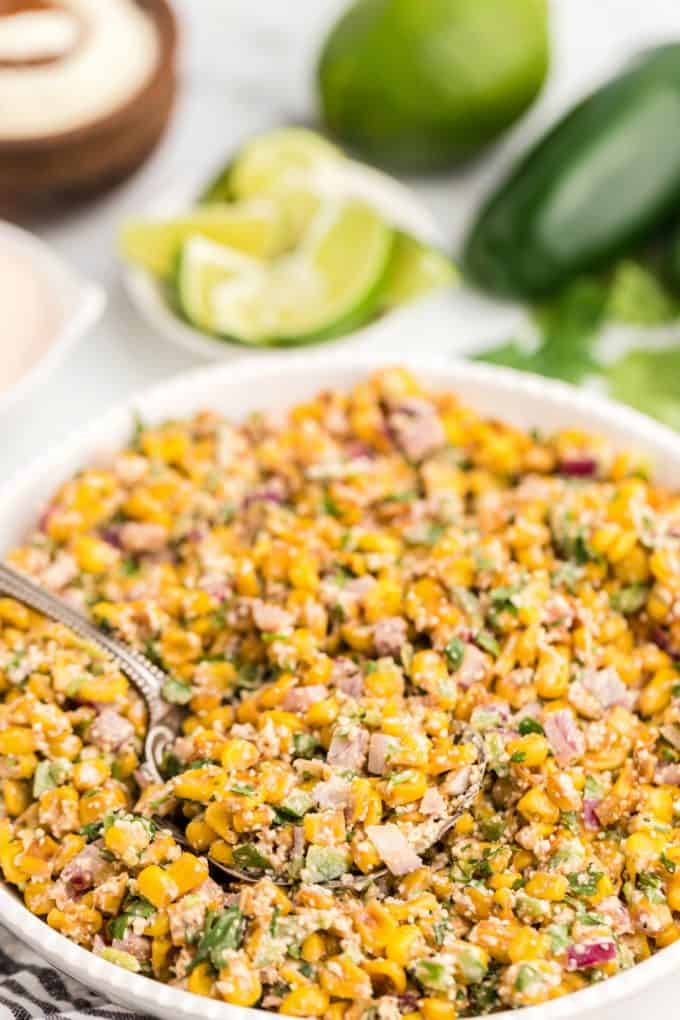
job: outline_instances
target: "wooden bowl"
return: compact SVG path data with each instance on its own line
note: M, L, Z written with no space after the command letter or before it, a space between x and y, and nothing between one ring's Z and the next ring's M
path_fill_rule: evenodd
M175 16L168 0L135 0L152 19L159 35L160 51L158 62L151 76L139 92L116 110L90 123L62 133L19 140L0 140L0 215L16 218L65 202L93 196L118 183L140 166L157 145L167 125L173 106L177 84L176 56L178 31Z

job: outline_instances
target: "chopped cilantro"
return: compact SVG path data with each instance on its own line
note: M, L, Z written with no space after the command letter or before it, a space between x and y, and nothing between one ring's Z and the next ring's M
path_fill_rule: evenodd
M666 870L671 874L675 872L677 867L676 863L672 860L662 851L660 858L661 863Z
M327 489L324 494L322 502L323 510L326 515L338 518L342 517L342 508L335 501L329 491Z
M554 923L549 926L546 930L550 943L551 952L557 956L567 949L571 942L568 931L568 927L564 924Z
M209 960L218 971L226 962L226 955L229 951L238 950L242 944L246 924L244 916L237 907L233 906L221 912L208 911L203 931L197 946L197 951L188 968L189 973L203 961Z
M170 678L163 684L162 691L162 696L164 700L172 704L181 705L185 705L191 700L192 694L192 686L175 678Z
M560 818L561 824L567 829L572 832L578 831L579 824L577 811L561 811Z
M293 748L296 757L304 759L310 759L315 757L320 750L320 746L317 740L312 734L304 733L295 733L293 736Z
M513 987L520 993L527 991L537 980L539 976L535 967L530 964L524 963L520 965Z
M519 733L523 736L534 733L544 735L544 730L541 724L531 717L524 717L520 722L518 728Z
M600 880L603 876L602 872L597 871L591 866L587 870L572 873L567 876L571 892L578 896L590 897L597 893Z
M446 656L453 671L457 671L462 664L465 653L465 643L455 635L447 644L445 650Z
M271 869L271 862L258 851L254 844L250 843L245 843L233 848L233 858L234 862L237 866L246 870L266 870Z
M241 796L252 796L255 792L255 786L247 783L235 783L230 787L230 792L234 793Z
M478 646L483 650L497 658L500 653L500 648L497 640L487 629L482 629L476 635L475 640Z
M663 886L663 881L661 877L652 872L644 872L637 875L637 883L638 887L645 895L650 902L658 904L665 902L665 898Z
M79 834L85 837L88 843L90 843L99 838L103 829L103 820L99 820L87 824L81 827Z
M503 612L509 612L516 616L519 611L515 599L520 589L516 584L512 586L502 586L495 589L491 590L490 595L491 602L493 609L496 614Z
M631 615L639 611L646 603L650 588L646 585L637 583L632 585L624 587L620 589L612 595L610 601L613 608L624 615Z
M133 556L128 556L121 561L120 568L122 573L126 576L134 576L139 572L140 568L139 560Z

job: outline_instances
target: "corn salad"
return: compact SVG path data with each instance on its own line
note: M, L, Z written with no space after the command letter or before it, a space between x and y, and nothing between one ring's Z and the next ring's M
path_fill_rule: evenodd
M680 937L680 495L650 482L643 462L576 428L545 437L481 417L448 393L427 393L406 370L391 367L360 383L350 393L326 392L280 416L259 414L236 426L213 412L151 428L138 423L129 448L67 482L53 497L35 531L10 561L159 663L169 676L163 694L173 707L179 733L163 762L164 783L152 783L139 765L146 721L143 702L121 673L96 649L10 599L0 599L0 866L5 879L49 926L119 966L228 1003L332 1020L445 1020L542 1003L613 975ZM209 873L209 858L251 872L252 879L219 886ZM178 846L163 818L183 827L190 850Z

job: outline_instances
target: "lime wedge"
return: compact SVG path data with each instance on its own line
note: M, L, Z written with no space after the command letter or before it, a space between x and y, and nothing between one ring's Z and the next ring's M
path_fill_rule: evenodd
M362 325L377 312L382 291L390 266L395 234L371 208L357 201L325 204L315 218L302 246L291 255L283 256L268 264L252 259L240 264L218 247L192 241L183 248L178 284L179 301L186 317L200 328L221 336L251 345L291 345L326 339Z
M120 247L124 258L148 270L159 277L167 277L174 270L177 258L184 242L191 237L198 236L226 245L258 258L268 258L281 253L287 245L287 230L281 208L276 202L263 198L249 202L233 204L216 204L199 207L178 218L168 219L141 219L128 221L121 230Z
M414 301L430 292L451 287L460 278L455 264L438 250L422 243L409 235L400 233L397 237L392 265L381 299L381 307L386 310Z
M264 262L225 246L200 237L195 237L186 242L182 248L177 270L176 285L178 302L183 313L190 322L204 332L218 333L214 305L214 298L217 288L234 287L239 296L240 304L246 304L248 295L255 293L260 295L265 284L267 274Z
M282 191L317 167L344 159L342 151L314 132L301 128L284 128L255 137L240 149L236 156L209 186L203 196L202 201L223 201L250 198Z

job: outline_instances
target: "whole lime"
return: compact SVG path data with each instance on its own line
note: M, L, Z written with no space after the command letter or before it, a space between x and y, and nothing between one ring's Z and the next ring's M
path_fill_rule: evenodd
M329 35L319 62L318 74L323 116L327 127L341 140L375 162L418 171L440 170L468 158L494 139L526 110L542 87L549 61L547 0L357 0L343 16Z

